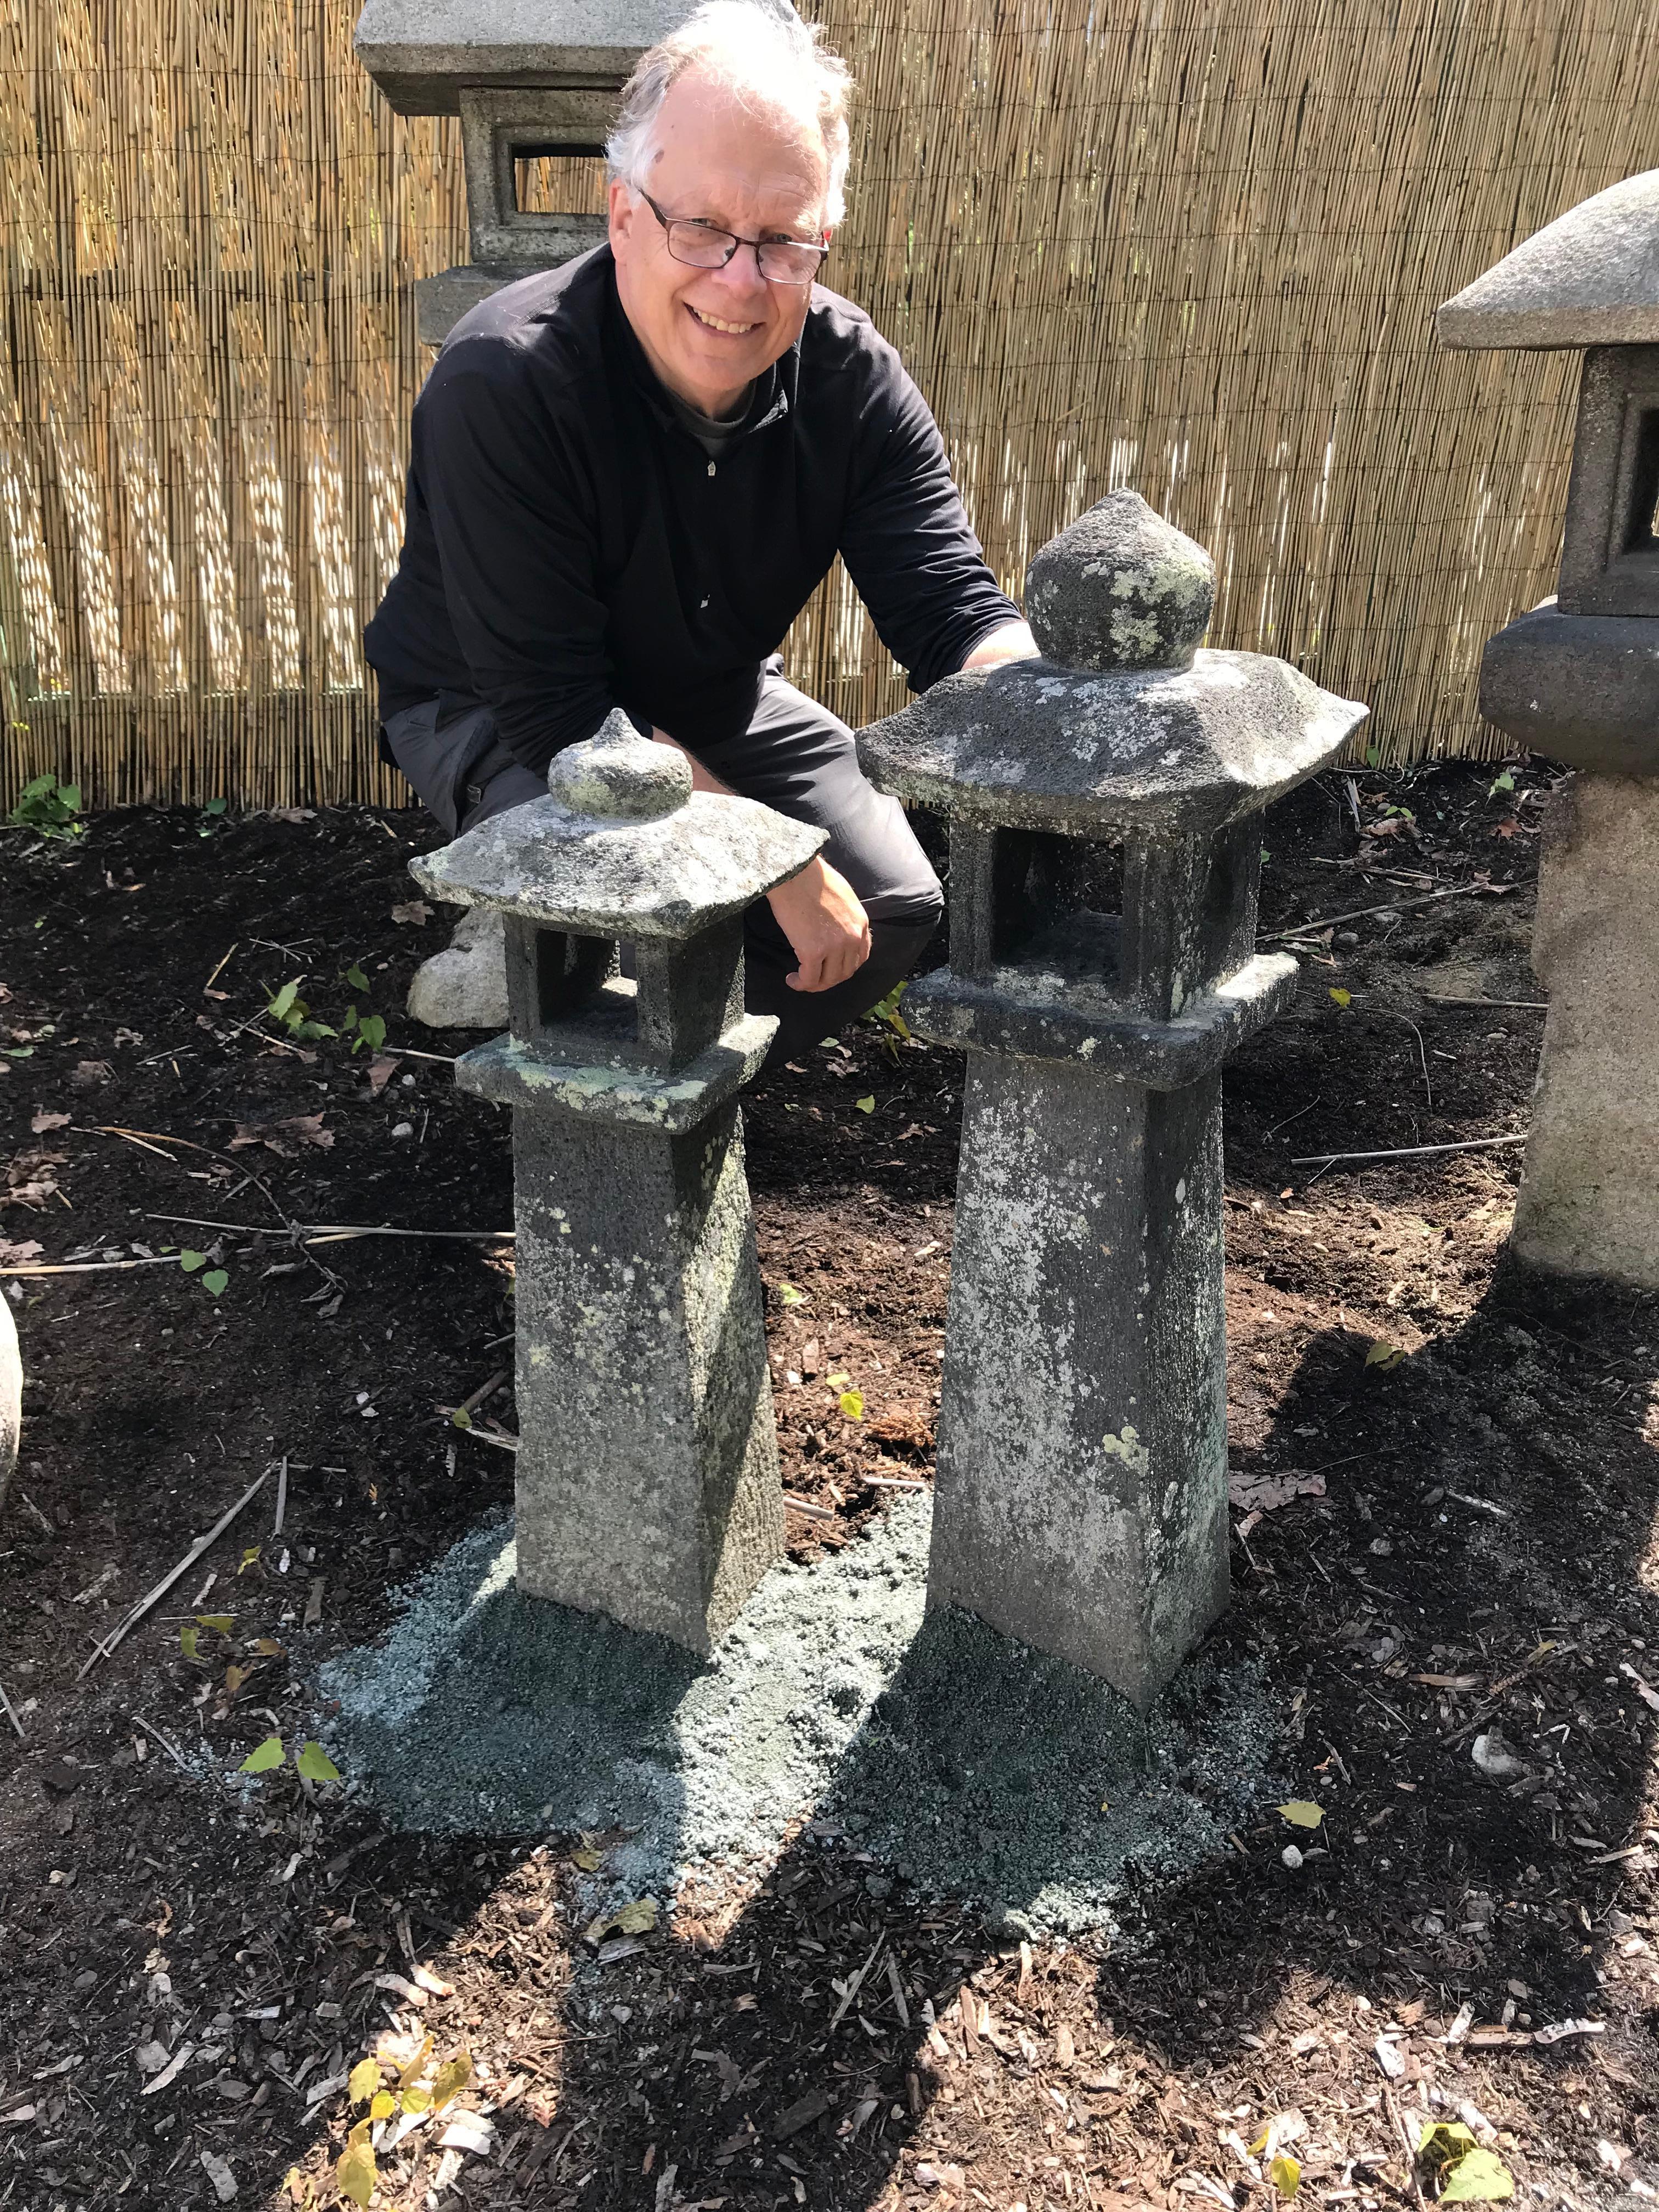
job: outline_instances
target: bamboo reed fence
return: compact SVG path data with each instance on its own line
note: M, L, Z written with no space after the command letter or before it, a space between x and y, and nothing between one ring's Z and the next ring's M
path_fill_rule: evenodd
M1215 641L1283 653L1331 687L1374 703L1371 738L1388 758L1492 749L1472 702L1484 636L1552 586L1577 365L1570 356L1446 356L1432 342L1431 309L1525 234L1595 189L1659 161L1659 54L1646 0L823 0L823 20L858 77L850 215L827 275L897 343L933 404L989 558L1012 587L1036 546L1095 495L1130 483L1213 550L1220 580ZM0 685L9 727L0 799L42 769L80 780L100 803L224 796L247 805L403 796L372 757L373 691L358 635L398 558L408 413L428 357L415 342L410 281L466 257L461 158L453 124L395 119L352 60L348 0L0 0ZM896 704L902 683L837 570L791 635L791 672L856 723ZM526 181L556 205L598 204L595 171L574 163Z

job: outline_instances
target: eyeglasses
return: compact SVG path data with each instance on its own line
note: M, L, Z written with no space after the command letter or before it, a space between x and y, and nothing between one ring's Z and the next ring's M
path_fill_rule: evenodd
M727 266L741 245L754 247L759 275L769 283L795 285L811 284L816 277L829 249L824 246L791 240L756 240L742 237L699 219L671 219L649 195L634 187L664 228L669 255L687 266L712 270Z

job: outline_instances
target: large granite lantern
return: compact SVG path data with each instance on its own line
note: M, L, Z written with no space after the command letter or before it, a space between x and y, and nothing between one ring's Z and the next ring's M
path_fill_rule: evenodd
M756 1252L736 1095L761 1062L777 1024L744 1011L743 909L811 860L824 834L744 799L692 793L690 763L613 713L597 738L555 756L546 798L507 811L410 865L420 884L441 900L496 907L505 915L511 1032L463 1055L456 1068L461 1086L514 1109L518 1401L517 1535L520 1589L708 1650L782 1547L782 1508ZM617 940L631 950L632 979L617 973Z
M418 335L424 343L439 344L460 316L502 284L558 264L602 243L608 233L604 216L527 210L519 204L520 163L549 155L600 156L626 80L643 52L679 25L691 11L691 0L366 0L354 34L356 57L398 114L459 115L461 124L469 216L471 262L416 282ZM787 11L788 0L762 0Z
M1578 770L1556 792L1546 824L1533 961L1551 996L1512 1244L1518 1257L1548 1269L1659 1288L1659 1035L1647 1012L1646 983L1659 964L1659 169L1599 193L1538 233L1437 312L1437 334L1452 349L1581 349L1584 354L1557 595L1492 637L1484 653L1479 699L1487 718L1533 750Z
M1101 501L1036 557L1027 580L1027 609L1043 659L951 678L859 738L860 759L878 786L950 817L951 965L909 987L906 1018L922 1036L966 1048L962 1154L940 1415L929 1605L960 1604L1008 1634L1091 1671L1146 1705L1224 1605L1228 1587L1220 1066L1226 1054L1287 1004L1297 985L1295 960L1255 951L1261 809L1331 760L1366 716L1279 659L1200 649L1215 589L1209 556L1128 491Z

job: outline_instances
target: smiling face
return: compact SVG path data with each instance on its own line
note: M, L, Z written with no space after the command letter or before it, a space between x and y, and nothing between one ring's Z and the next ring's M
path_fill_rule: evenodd
M759 276L754 250L742 246L725 269L692 269L669 255L664 227L640 194L619 180L610 187L610 234L623 307L659 380L693 406L714 417L734 411L752 380L787 350L799 335L810 301L811 285L772 284ZM702 219L749 239L823 240L828 167L820 133L811 118L740 103L730 91L694 68L672 84L658 114L642 186L669 217Z

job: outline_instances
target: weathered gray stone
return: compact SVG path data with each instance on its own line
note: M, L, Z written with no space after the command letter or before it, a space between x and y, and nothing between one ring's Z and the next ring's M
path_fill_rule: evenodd
M1294 986L1295 962L1255 952L1261 807L1330 760L1365 718L1364 707L1333 697L1279 661L1193 650L1208 613L1207 558L1115 495L1036 556L1047 612L1038 639L1081 655L1143 649L1113 635L1121 610L1184 667L1078 672L1046 659L951 679L859 738L860 757L876 783L951 816L951 965L910 987L905 1012L919 1035L968 1048L958 1203L940 1413L931 1605L960 1604L1007 1632L1098 1674L1139 1705L1152 1698L1224 1604L1227 1582L1218 1073L1224 1054L1282 1006Z
M754 801L691 792L684 757L641 736L617 709L597 737L556 756L550 775L550 796L502 812L449 845L411 862L411 873L434 896L453 902L501 907L545 928L606 938L684 939L734 914L804 866L823 841L823 832L786 818ZM683 805L656 817L594 817L553 795L553 781L568 793L592 764L618 748L637 760L639 747L660 758L665 776L684 771Z
M5 1510L21 1439L21 1364L15 1325L9 1302L0 1296L0 1514Z
M433 1028L482 1027L498 1030L508 1019L503 917L498 910L480 907L465 910L455 926L449 945L421 963L411 981L405 1007L410 1018Z
M1025 601L1028 619L1043 657L1060 666L1079 670L1171 669L1186 665L1206 631L1215 597L1214 566L1206 550L1176 529L1132 490L1118 489L1103 497L1037 553L1027 571ZM1101 578L1109 579L1109 590L1097 588Z
M496 817L410 866L425 889L504 916L504 968L511 1032L462 1057L455 1073L461 1086L514 1109L519 1441L516 1472L519 1577L526 1594L593 1611L706 1653L782 1546L782 1513L757 1260L735 1094L763 1060L776 1022L743 1011L743 909L811 859L824 835L743 799L694 793L685 757L640 735L618 712L595 738L555 757L548 796ZM633 975L617 974L615 938L631 941Z
M1228 1582L1219 1075L1165 1095L1102 1079L1085 1068L969 1052L939 1442L929 1605L959 1604L1006 1632L1101 1676L1143 1709L1226 1604Z
M1532 236L1437 311L1436 327L1442 343L1456 349L1541 349L1659 343L1659 169L1631 177L1582 203Z
M1559 605L1568 615L1659 618L1659 346L1595 349L1587 354L1583 370L1558 592ZM1659 204L1656 203L1656 235L1659 238Z
M782 1548L782 1506L758 1271L737 1104L728 1102L689 1133L670 1138L618 1132L572 1111L517 1112L515 1116L519 1577L524 1592L599 1613L705 1653Z
M1186 667L1097 674L1033 659L948 677L898 714L859 733L860 758L882 788L964 820L1022 827L1073 837L1101 837L1141 828L1213 836L1232 820L1260 810L1318 769L1364 720L1365 708L1328 693L1285 662L1257 654L1199 649Z
M620 87L643 52L686 18L691 0L365 0L354 34L354 52L396 112L407 115L458 114L463 87Z
M1489 720L1535 752L1578 768L1625 775L1659 775L1659 621L1565 614L1553 600L1516 619L1487 641L1481 661L1480 709Z
M396 112L405 115L459 114L467 185L471 264L416 281L417 329L422 342L437 345L479 300L517 276L553 268L603 242L608 232L605 217L568 210L529 210L518 204L517 166L524 159L550 155L598 159L610 131L624 82L644 51L684 21L696 0L366 0L353 37L356 57ZM791 15L787 0L758 0Z
M441 345L464 315L507 283L516 281L520 271L498 272L472 265L463 264L413 282L418 341L427 346Z
M1542 1268L1659 1289L1659 1030L1650 1016L1650 982L1659 972L1659 779L1586 774L1568 778L1550 802L1541 862L1532 962L1551 999L1512 1241L1517 1257Z

